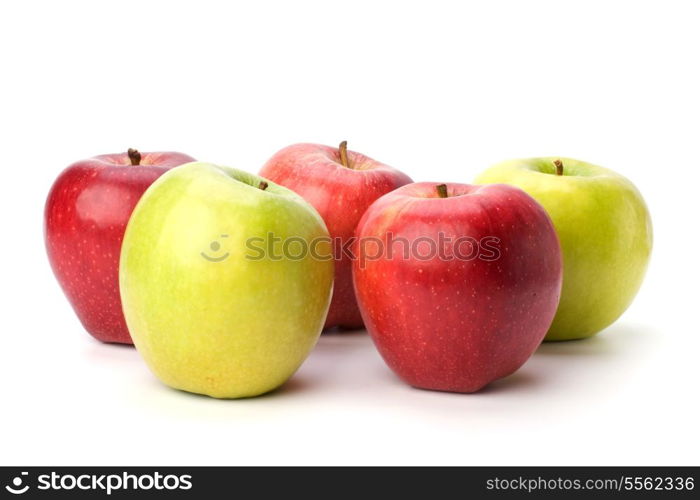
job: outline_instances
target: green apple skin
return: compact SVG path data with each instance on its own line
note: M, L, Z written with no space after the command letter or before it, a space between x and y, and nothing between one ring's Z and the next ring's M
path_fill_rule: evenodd
M545 340L566 340L590 337L612 324L630 305L642 283L652 251L652 226L649 213L641 194L628 179L606 168L569 158L543 157L508 161L492 166L477 177L476 184L503 183L519 187L536 199L546 210L552 219L561 243L564 267L562 292L557 312ZM557 175L554 163L558 159L563 163L563 175Z
M252 397L272 390L283 384L299 367L316 343L324 323L331 297L334 272L331 247L325 224L313 207L292 191L268 181L267 189L259 189L262 178L242 171L199 162L181 166L166 173L146 191L134 210L125 232L120 263L120 287L126 321L136 347L149 367L160 380L173 388L220 398ZM292 237L310 242L316 238L325 239L316 249L316 259L309 255L299 259L251 259L263 253L256 248L267 248L270 233L281 240ZM264 242L246 246L250 238L261 238ZM283 243L274 243L277 252Z

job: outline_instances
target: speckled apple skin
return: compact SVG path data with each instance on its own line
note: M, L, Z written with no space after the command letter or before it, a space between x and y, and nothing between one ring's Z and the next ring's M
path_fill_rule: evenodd
M82 324L91 335L103 342L132 344L125 321L120 300L118 275L121 243L129 217L144 191L161 175L171 168L195 160L189 156L175 152L141 153L140 165L132 165L126 153L102 155L72 164L61 173L50 190L45 206L44 233L49 262L60 285Z
M329 307L333 282L333 261L325 224L313 207L292 191L267 180L236 169L196 162L168 171L149 188L135 209L125 233L120 264L120 290L125 314L136 348L155 375L169 387L218 398L240 398L260 395L279 387L298 369L318 340ZM291 238L327 242L316 247L318 259L307 252L300 258L282 258L283 242ZM270 234L279 239L272 252L265 252L256 259L248 244L253 237L265 242L260 248L270 248ZM220 238L221 246L215 250L209 245L213 238ZM268 184L264 190L259 188L260 182Z
M492 166L477 177L476 184L505 183L523 189L541 204L552 219L562 247L564 274L562 293L556 315L544 341L562 341L586 338L599 333L617 320L632 303L642 284L652 253L653 233L651 216L642 195L630 180L610 169L571 158L559 157L545 157L510 160ZM554 160L562 161L564 175L555 175Z
M376 250L370 245L357 245L361 256L353 265L354 283L364 322L379 351L390 368L407 383L418 388L468 393L477 391L493 381L511 374L524 364L542 341L556 311L562 284L562 264L560 246L552 223L543 208L522 190L504 185L475 186L447 183L449 198L438 198L435 183L418 183L405 186L379 199L367 211L358 225L359 238L376 237L386 242L388 232L411 242L420 237L438 238L439 232L454 239L462 236L499 238L500 258L492 261L477 258L472 260L448 259L453 253L448 244L443 258L424 260L415 256L362 260Z
M356 152L348 150L348 156L352 169L341 164L338 148L315 144L302 143L286 147L270 158L260 171L260 175L292 190L307 200L321 214L334 241L335 273L334 291L330 308L324 327L361 328L363 324L352 284L352 260L342 254L342 246L353 237L358 222L368 207L381 196L399 187L412 182L410 177L396 169Z

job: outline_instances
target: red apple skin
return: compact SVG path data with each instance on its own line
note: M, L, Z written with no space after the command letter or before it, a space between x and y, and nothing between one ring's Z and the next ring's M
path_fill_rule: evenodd
M559 242L551 221L542 207L521 189L503 185L473 186L461 184L447 184L448 198L438 198L435 183L418 183L405 186L381 198L367 210L357 228L359 259L353 263L354 284L365 325L386 363L402 380L418 388L466 393L475 392L491 382L514 372L531 356L543 339L556 311L562 284L562 263ZM386 243L388 233L411 242L422 236L437 242L439 232L451 238L470 236L479 241L484 237L497 237L500 256L497 260L448 258L454 246L446 245L443 257L424 260L412 253L404 260L399 244L392 260L384 257L373 260L377 247L361 242L363 238L377 237ZM428 246L418 246L422 255L426 255Z
M121 244L129 217L144 191L161 175L171 168L195 160L189 156L175 152L141 153L140 165L132 165L127 153L102 155L74 163L65 169L54 182L45 205L44 234L48 257L55 276L85 329L96 338L104 342L132 344L122 311L118 282L118 273Z
M294 191L315 207L324 220L334 242L335 274L333 296L324 328L338 327L345 328L361 328L363 323L354 292L352 281L352 260L342 253L342 248L354 235L357 224L368 207L381 196L399 187L412 182L411 178L398 170L353 151L346 151L351 169L342 164L338 148L315 144L302 143L289 146L276 153L262 168L260 175Z

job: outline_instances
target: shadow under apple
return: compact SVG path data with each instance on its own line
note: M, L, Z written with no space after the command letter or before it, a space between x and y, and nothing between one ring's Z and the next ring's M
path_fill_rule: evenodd
M615 323L594 336L583 339L543 342L533 356L578 356L582 357L595 356L608 356L620 354L649 344L653 337L653 332L646 327L642 326L624 323Z

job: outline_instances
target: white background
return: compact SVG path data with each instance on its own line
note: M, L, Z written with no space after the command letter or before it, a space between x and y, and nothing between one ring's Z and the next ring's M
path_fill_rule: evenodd
M0 146L2 195L0 392L0 463L5 464L692 464L698 465L698 352L698 208L700 97L698 13L691 2L519 2L249 2L237 8L229 2L3 2L0 11ZM81 158L138 147L141 151L177 149L202 159L254 171L277 149L298 141L334 144L346 138L352 148L401 169L417 180L470 182L480 170L502 159L545 155L571 156L607 166L631 177L647 199L655 226L655 248L647 279L632 308L614 325L592 340L546 345L515 375L474 396L419 391L403 385L385 367L365 333L325 336L292 381L275 393L253 400L219 401L169 390L152 377L134 349L100 344L85 334L50 272L42 242L42 205L52 181L65 166Z

